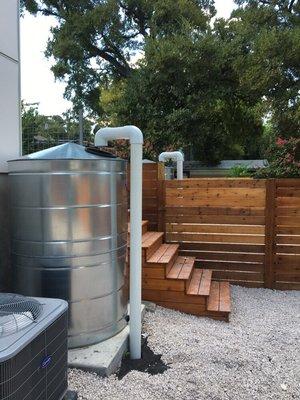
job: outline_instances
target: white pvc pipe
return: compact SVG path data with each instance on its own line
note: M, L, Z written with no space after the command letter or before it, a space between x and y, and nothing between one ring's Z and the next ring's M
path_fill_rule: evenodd
M141 264L142 252L142 164L143 142L143 134L136 126L126 126L116 128L103 128L98 131L95 136L95 146L107 146L108 141L118 139L129 139L131 145L130 174L130 320L129 324L130 328L130 355L131 359L141 359L141 290L142 268Z
M184 155L179 151L175 151L173 152L162 152L159 156L159 161L161 162L165 162L170 159L177 162L177 178L178 180L182 180L183 178L183 167Z

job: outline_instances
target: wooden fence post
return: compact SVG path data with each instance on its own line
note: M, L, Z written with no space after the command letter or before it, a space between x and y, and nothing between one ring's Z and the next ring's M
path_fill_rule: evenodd
M157 229L161 232L165 232L165 168L163 163L158 163L157 166L157 173L158 171L157 180L157 198L158 202L157 217L158 224Z
M275 279L274 274L275 250L276 226L276 179L266 179L266 194L265 217L265 268L264 281L265 287L270 289L274 288L274 283Z

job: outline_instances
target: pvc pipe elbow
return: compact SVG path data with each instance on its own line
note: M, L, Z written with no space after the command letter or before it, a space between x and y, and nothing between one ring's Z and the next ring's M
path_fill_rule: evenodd
M175 151L173 152L162 152L159 156L159 160L160 162L164 162L169 159L176 161L184 161L184 155L179 151Z
M143 145L143 135L140 129L132 125L127 125L129 126L117 127L113 128L109 127L102 128L97 131L95 135L95 139L94 140L95 146L107 146L108 141L110 140L125 139L129 140L131 144L136 144Z

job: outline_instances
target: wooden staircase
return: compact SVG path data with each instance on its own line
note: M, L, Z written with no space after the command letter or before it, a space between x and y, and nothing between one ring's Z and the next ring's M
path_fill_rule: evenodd
M228 282L220 282L212 280L212 271L205 269L196 269L194 265L196 259L192 257L183 257L178 254L179 244L168 244L163 242L164 233L160 232L154 232L148 231L148 221L143 221L142 226L142 296L143 300L151 301L161 306L172 309L199 316L205 316L224 321L229 321L229 317L231 309L230 294L230 286Z

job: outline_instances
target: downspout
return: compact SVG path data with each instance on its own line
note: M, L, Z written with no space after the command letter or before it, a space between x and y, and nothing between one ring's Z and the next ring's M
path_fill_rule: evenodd
M177 178L178 180L182 180L183 178L183 167L184 155L179 151L175 151L173 152L164 152L159 155L159 161L161 162L165 162L170 159L177 162Z
M120 139L126 139L130 141L130 234L130 319L129 323L130 331L130 355L131 359L141 359L141 277L142 239L142 164L143 142L143 134L136 126L124 126L124 127L108 128L103 128L97 131L95 135L95 146L103 147L108 145L108 141Z

